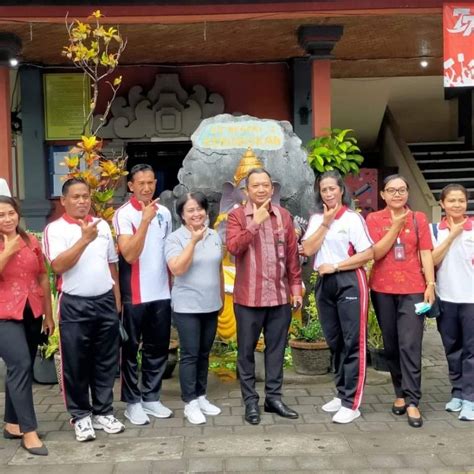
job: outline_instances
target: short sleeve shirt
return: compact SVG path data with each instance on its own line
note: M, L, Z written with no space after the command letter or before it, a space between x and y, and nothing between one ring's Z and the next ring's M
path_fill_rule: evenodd
M374 262L369 281L369 285L371 289L378 292L394 294L408 294L423 293L427 288L420 261L419 250L433 250L428 222L424 213L409 211L405 225L399 233L399 243L404 246L405 260L395 260L395 252L393 246L384 257ZM367 216L367 224L370 235L375 243L381 240L391 227L392 222L390 209L386 208L382 210L371 213ZM417 226L415 226L415 217Z
M119 272L122 302L134 304L138 304L170 298L169 277L164 252L166 238L172 231L171 213L165 206L157 205L157 212L155 217L151 222L148 227L142 252L136 261L130 264L120 255L119 260ZM140 225L142 217L142 210L139 202L133 197L115 212L113 223L117 237L124 235L134 235Z
M359 253L369 249L372 245L372 241L368 233L363 217L358 213L343 206L336 215L319 250L316 254L314 262L314 270L324 263L333 264L342 262L355 253ZM323 222L323 214L314 214L311 218L306 232L303 238L304 241L317 231Z
M463 232L454 239L443 259L438 266L436 271L437 289L437 293L441 300L448 302L474 304L474 220L470 219L465 223ZM450 231L446 220L442 220L437 226L437 238L431 228L432 233L433 245L437 248L448 236Z
M222 301L220 292L221 284L220 278L222 255L222 242L216 231L209 228L204 238L196 244L191 265L186 273L175 277L171 293L171 302L173 310L180 313L206 313L219 310L222 306ZM181 226L166 239L165 251L167 261L181 254L191 239L191 233L185 226Z
M61 275L60 284L60 290L68 294L84 297L99 296L111 290L114 284L109 267L109 263L115 263L118 259L114 242L109 225L102 219L97 226L98 235L86 248L75 265ZM43 240L43 251L50 262L54 261L60 254L69 249L81 238L82 234L81 228L77 221L66 214L51 223L45 229ZM88 216L87 221L94 222L99 219Z
M29 247L21 238L19 251L12 255L0 274L0 319L7 319L22 320L24 310L27 300L29 303L35 318L44 313L43 298L43 291L38 282L38 276L46 272L43 256L40 245L35 236L29 234L30 243ZM3 251L4 245L3 241L0 241L0 252Z

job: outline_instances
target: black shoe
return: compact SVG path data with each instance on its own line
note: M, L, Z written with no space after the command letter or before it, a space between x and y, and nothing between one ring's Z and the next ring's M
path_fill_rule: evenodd
M391 410L393 414L400 416L400 415L404 415L406 412L406 405L400 406L396 406L394 403Z
M246 421L250 424L254 425L258 425L261 421L259 408L257 403L250 403L245 406L245 421Z
M411 427L418 428L422 427L423 423L423 420L421 416L416 418L414 417L408 416L408 423Z
M6 429L4 427L3 433L3 437L6 439L11 440L22 439L23 435L21 434L17 435L10 432Z
M41 445L43 446L28 448L24 443L24 439L22 439L21 444L22 448L23 448L31 454L34 455L43 456L47 456L48 454L48 450L44 444Z
M280 400L265 400L264 407L265 412L274 413L282 417L292 419L296 419L300 417L297 412L290 408L286 405Z

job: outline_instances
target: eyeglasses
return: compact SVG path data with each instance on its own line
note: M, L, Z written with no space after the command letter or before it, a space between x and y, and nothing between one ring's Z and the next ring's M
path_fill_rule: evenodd
M390 195L390 196L394 196L398 193L401 196L403 196L407 194L408 190L406 187L401 187L403 188L387 188L383 191L386 193Z

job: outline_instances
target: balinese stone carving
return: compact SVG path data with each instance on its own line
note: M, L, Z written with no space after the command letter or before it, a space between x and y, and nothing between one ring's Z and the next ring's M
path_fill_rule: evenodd
M208 93L202 85L195 85L191 96L181 87L178 74L158 74L153 87L145 94L142 87L134 86L130 89L127 98L121 96L116 98L111 108L112 118L99 130L99 136L110 139L117 138L132 140L142 140L154 138L179 138L188 139L203 119L222 113L224 109L224 100L218 93ZM97 115L93 120L96 126L100 119Z

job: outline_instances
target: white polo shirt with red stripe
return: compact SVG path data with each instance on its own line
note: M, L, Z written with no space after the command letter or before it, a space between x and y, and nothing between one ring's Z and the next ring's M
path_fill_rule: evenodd
M474 219L468 219L464 225L463 232L454 239L440 264L438 265L436 273L437 293L441 300L454 303L474 304ZM434 235L432 227L430 226L434 248L438 246L448 237L450 231L447 220L443 219L438 225L437 238Z
M314 259L314 270L324 263L331 264L340 263L355 253L360 253L370 248L373 244L368 232L364 219L359 213L352 210L344 205L337 213L327 232L322 244ZM311 215L307 230L303 238L305 240L317 231L323 222L323 213Z
M171 212L163 205L157 205L157 214L148 227L142 252L139 257L134 263L130 264L120 255L119 260L119 272L122 302L127 303L137 304L166 299L170 299L170 292L168 271L165 256L165 240L172 230ZM137 198L133 197L115 212L113 223L117 238L121 235L134 235L140 225L142 218L142 208Z
M76 264L70 269L61 275L60 290L65 293L72 295L84 297L100 296L111 290L114 284L109 267L109 263L115 263L118 259L114 242L109 225L102 219L97 226L98 235L85 249ZM65 213L61 218L54 221L45 228L42 245L44 254L50 262L54 261L60 254L69 249L81 238L82 232L78 221ZM98 218L87 216L84 220L88 222L96 222Z

